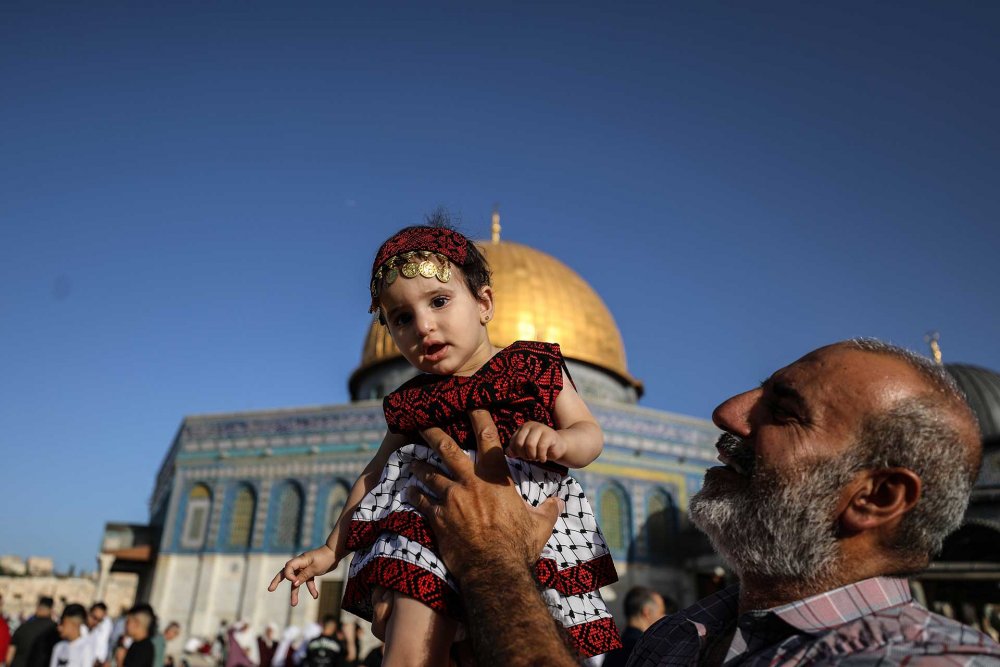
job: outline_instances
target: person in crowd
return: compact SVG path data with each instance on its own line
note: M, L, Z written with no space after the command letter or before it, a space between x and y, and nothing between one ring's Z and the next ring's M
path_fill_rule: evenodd
M225 619L221 619L215 639L212 645L212 655L220 665L225 665L228 658L227 654L229 638L229 622Z
M639 641L628 664L632 667L667 665L860 664L925 664L996 665L1000 660L1000 645L980 631L931 612L912 599L905 577L924 569L962 519L982 456L977 422L955 383L941 367L914 353L878 341L861 339L821 347L775 373L760 386L733 397L716 408L712 418L724 432L717 445L722 465L707 471L703 488L690 501L691 518L739 576L740 582L652 625ZM497 435L489 414L473 413L480 453L474 465L439 428L423 432L451 472L450 478L433 466L419 465L414 471L434 496L418 491L415 501L434 531L442 557L460 585L478 665L541 664L560 666L576 664L536 592L529 568L560 507L528 511L497 457ZM535 636L532 642L519 641L528 631Z
M61 639L54 647L52 651L49 667L94 667L95 661L95 647L89 636L89 630L87 624L88 614L85 608L79 604L69 604L63 609L58 626L58 632Z
M338 618L333 615L326 615L323 620L321 635L308 641L302 667L344 667L346 653L344 644L340 636Z
M129 607L123 605L120 609L118 617L113 621L108 646L108 660L111 664L111 667L120 667L126 651L131 640L127 636L125 632L125 626Z
M317 598L314 577L330 571L348 551L355 551L342 603L345 610L370 620L380 589L392 590L393 598L385 636L387 664L394 666L446 663L463 612L446 570L435 552L424 520L405 499L412 481L410 463L427 460L434 454L419 437L419 429L441 425L464 446L475 448L465 410L493 405L512 472L524 497L538 503L553 495L567 498L573 510L562 515L538 566L554 613L580 652L592 656L619 646L619 635L598 589L617 580L614 563L585 492L569 471L591 464L603 450L603 432L571 381L558 344L519 340L504 348L493 346L486 330L495 310L489 268L476 243L450 228L439 215L434 224L404 228L385 241L376 254L369 276L371 292L370 311L375 312L406 360L422 372L386 397L384 408L390 431L351 491L341 517L323 546L289 560L269 585L273 592L284 578L291 580L293 605L302 584Z
M279 642L274 654L272 661L273 667L293 667L294 663L294 655L297 647L295 643L301 635L301 629L296 626L288 626L282 633L281 641Z
M256 663L254 657L256 653L256 645L248 624L244 621L237 620L227 630L225 667L254 667Z
M11 635L10 628L6 617L3 611L3 598L0 594L0 666L6 667L7 661L7 653L10 646Z
M258 663L259 667L271 667L278 644L277 640L279 630L277 624L270 622L265 625L263 634L257 637L257 643L259 659Z
M10 667L48 667L52 649L59 639L56 623L52 620L53 606L53 598L46 596L41 596L38 601L34 615L19 626L13 635L7 653L7 662Z
M167 644L178 637L180 633L180 627L179 623L171 621L165 628L162 634L158 633L154 634L151 638L154 648L154 667L163 667L168 661ZM171 657L169 662L174 662Z
M621 636L622 648L610 652L604 657L603 667L624 667L628 660L634 647L644 632L654 623L664 616L666 612L666 606L663 597L658 593L646 587L637 586L632 588L626 593L624 601L624 610L627 621L626 627Z
M107 662L113 622L107 617L107 606L102 602L98 601L91 605L88 615L87 624L90 631L89 640L93 646L96 661L102 664Z
M321 624L313 622L306 625L302 635L302 639L294 651L292 660L294 664L290 667L298 667L303 664L308 648L309 642L322 634L323 628Z
M155 663L155 650L152 638L157 632L156 616L151 606L143 602L132 607L126 615L125 632L131 642L127 649L122 662L122 667L158 667Z

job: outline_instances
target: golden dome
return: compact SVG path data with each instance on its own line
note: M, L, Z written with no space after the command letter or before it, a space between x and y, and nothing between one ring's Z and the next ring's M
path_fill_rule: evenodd
M490 265L495 303L495 315L488 327L491 342L498 346L506 346L517 340L532 340L559 343L565 357L605 369L632 385L638 386L638 382L628 373L624 348L620 333L608 309L593 289L576 273L554 257L525 245L504 241L495 243L477 242ZM376 319L370 328L364 345L361 364L355 375L364 369L401 355L386 330Z

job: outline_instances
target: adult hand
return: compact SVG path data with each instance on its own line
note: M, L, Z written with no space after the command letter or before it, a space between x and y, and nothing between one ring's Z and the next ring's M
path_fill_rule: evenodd
M418 477L437 498L433 498L414 487L413 504L425 515L437 538L439 553L451 573L460 580L469 568L497 559L514 560L529 567L536 562L564 506L563 500L552 497L533 509L525 503L513 483L495 425L489 412L475 409L469 414L477 441L477 456L474 464L450 437L437 427L422 431L423 438L438 454L450 473L450 477L425 462L413 462L413 468Z

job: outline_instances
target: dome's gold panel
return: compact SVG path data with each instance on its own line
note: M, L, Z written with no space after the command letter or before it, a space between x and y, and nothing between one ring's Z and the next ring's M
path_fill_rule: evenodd
M504 241L499 243L479 242L493 273L493 288L496 306L494 318L489 325L490 340L496 345L505 346L517 340L533 340L560 343L564 356L606 369L632 384L637 383L628 373L624 348L620 333L608 309L590 286L570 268L551 256L524 245ZM375 320L370 328L364 346L360 370L398 356L398 351L385 328Z

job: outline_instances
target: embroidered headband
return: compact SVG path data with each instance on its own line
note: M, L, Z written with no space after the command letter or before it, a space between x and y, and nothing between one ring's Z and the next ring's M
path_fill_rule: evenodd
M443 227L409 227L397 233L382 244L373 263L370 287L372 299L369 312L375 312L378 308L378 297L382 284L391 284L401 275L407 279L420 275L426 278L436 277L440 282L448 282L451 277L450 262L462 265L466 261L468 240L458 232Z

